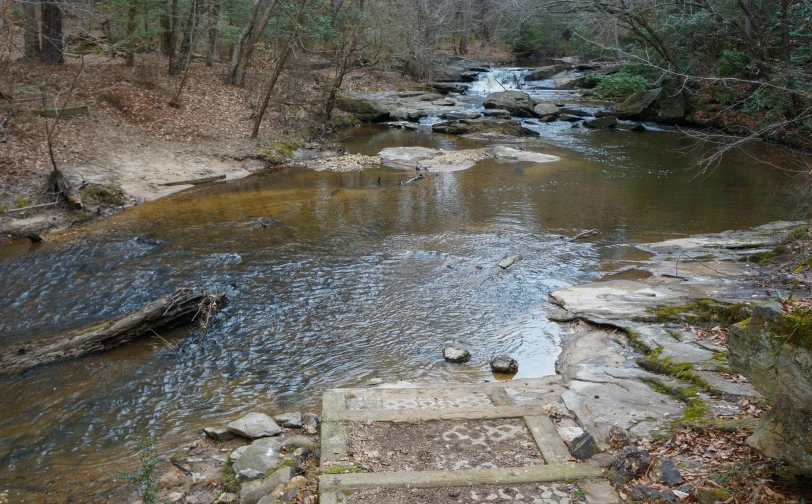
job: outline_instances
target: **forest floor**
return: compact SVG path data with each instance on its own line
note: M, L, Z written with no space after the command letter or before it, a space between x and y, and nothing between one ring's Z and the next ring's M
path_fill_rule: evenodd
M72 225L116 212L127 206L165 196L190 186L162 186L158 184L221 175L234 179L288 159L297 147L308 143L317 148L330 145L329 124L318 118L323 87L330 79L332 70L326 62L310 58L292 62L276 91L256 139L249 138L254 116L265 83L261 56L243 88L222 84L227 62L207 67L202 60L193 60L177 106L172 104L182 77L166 75L167 59L156 54L139 55L133 68L125 66L122 59L99 54L67 59L66 64L55 66L21 59L14 60L0 76L0 89L7 99L0 107L0 119L8 117L8 140L0 145L0 241ZM44 95L47 107L88 105L89 114L60 118L52 136L56 164L79 190L87 206L83 212L71 211L58 206L19 211L15 209L55 202L55 197L43 192L51 168L46 131L55 121L39 117ZM394 71L361 69L346 78L344 90L371 91L407 89L416 83ZM342 116L336 113L333 122L340 127Z

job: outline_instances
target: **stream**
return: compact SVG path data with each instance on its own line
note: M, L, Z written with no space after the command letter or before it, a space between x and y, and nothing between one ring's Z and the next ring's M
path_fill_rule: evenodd
M197 436L203 426L222 425L253 409L274 413L296 409L318 410L321 390L390 380L468 382L495 379L487 365L491 355L508 352L519 361L519 378L552 374L559 349L559 327L546 318L551 290L603 277L610 271L647 256L631 245L697 233L749 227L789 217L797 205L789 176L753 161L754 154L781 165L781 151L765 145L732 155L704 174L694 166L702 154L683 133L653 125L646 133L573 129L569 123L537 124L527 121L541 136L520 142L523 148L561 156L561 161L541 165L485 160L466 171L435 174L404 187L397 184L413 174L381 167L359 172L335 173L286 168L227 183L200 187L136 207L85 227L80 238L58 238L37 246L19 242L0 246L0 345L42 337L133 310L183 285L226 293L231 302L201 341L185 337L188 329L137 342L111 352L0 379L0 491L8 489L11 502L122 502L134 495L108 476L117 468L134 466L135 436L154 436L160 451L166 453ZM387 146L423 146L450 150L487 146L486 142L366 124L343 132L342 143L352 153L375 154ZM448 365L440 355L444 343L456 339L469 346L474 357L466 364ZM532 92L572 103L574 94L538 88ZM502 257L520 253L524 259L506 271L495 266ZM599 229L599 236L577 241L565 239L588 229ZM482 79L471 89L472 107L485 90ZM516 69L501 74L509 82Z

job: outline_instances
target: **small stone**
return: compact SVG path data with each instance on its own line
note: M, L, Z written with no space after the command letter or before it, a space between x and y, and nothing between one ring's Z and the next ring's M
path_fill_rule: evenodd
M271 417L262 413L252 412L239 419L227 425L227 429L236 434L244 437L253 438L251 439L278 435L282 430Z
M613 460L613 468L617 475L627 482L632 480L648 468L652 461L652 458L649 452L641 448L634 446L626 446L619 451L615 456Z
M560 436L565 443L570 444L576 439L580 436L584 434L583 428L576 426L568 426L566 427L558 427L557 429Z
M282 501L293 501L299 493L300 489L295 486L285 491L281 498Z
M303 421L302 416L300 412L289 412L274 416L274 421L278 424L284 427L289 428L301 428L303 425Z
M647 486L636 486L631 488L630 494L629 496L631 501L636 502L661 502L663 498L663 494L657 490Z
M287 489L285 485L280 484L272 491L270 495L276 497L277 499L282 497Z
M508 374L515 374L518 370L518 362L510 356L505 354L501 354L493 358L490 363L490 366L493 372Z
M320 417L313 413L306 413L303 417L303 425L306 427L311 427L317 429L321 421Z
M698 504L715 504L718 502L723 502L729 499L730 495L726 489L703 487L696 490L696 497Z
M458 342L452 342L443 349L443 356L446 361L456 363L460 363L469 360L471 355L470 352L466 346Z
M574 440L570 446L569 452L579 460L586 460L601 452L593 436L586 432Z
M296 435L285 439L281 441L281 445L282 449L287 451L294 450L301 448L306 448L310 450L316 449L319 445L319 443L305 436L300 435Z
M684 480L679 470L673 461L668 459L658 459L655 462L652 469L652 473L655 479L660 482L671 485L680 485Z
M216 504L221 504L230 503L236 501L237 497L237 495L233 493L223 492L220 496L216 502Z
M203 430L206 435L213 440L222 442L230 440L236 437L234 433L223 427L207 427L203 429Z
M591 463L595 464L599 467L606 469L612 466L613 456L611 453L603 452L597 454L590 458Z
M203 477L201 473L198 473L196 472L191 474L192 483L196 483L203 480Z
M307 483L307 479L303 476L296 476L291 479L292 480L288 483L287 488L291 488L295 486L302 490L306 489Z
M238 482L241 482L253 479L260 479L264 477L264 473L252 468L247 468L249 469L244 469L238 472L236 478Z
M631 445L636 445L637 443L636 437L621 427L614 425L610 427L608 441L611 447L619 449Z
M185 496L185 493L182 491L178 491L172 493L167 496L167 500L172 504L181 503ZM0 503L3 503L2 499L0 499Z

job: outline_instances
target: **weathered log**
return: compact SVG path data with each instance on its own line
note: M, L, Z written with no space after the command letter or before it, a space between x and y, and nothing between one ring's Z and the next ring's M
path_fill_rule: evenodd
M166 186L189 185L196 185L211 182L222 180L226 178L226 175L217 175L219 176L214 176L202 178L186 180L158 184L161 186Z
M61 170L53 169L49 177L49 181L48 185L55 194L63 196L68 204L73 208L77 210L83 209L83 203L79 194L75 191L73 187L64 175Z
M210 294L184 287L169 295L163 297L135 311L85 327L65 332L46 339L26 342L0 351L0 375L17 374L36 366L58 362L81 357L90 354L109 350L148 334L155 335L156 331L194 322L203 330L207 328L209 319L215 312L228 303L224 294Z

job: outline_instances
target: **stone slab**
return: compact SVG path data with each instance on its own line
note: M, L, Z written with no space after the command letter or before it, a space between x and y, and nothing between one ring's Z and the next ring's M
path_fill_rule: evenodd
M602 476L602 470L590 464L576 464L572 463L513 468L501 468L448 471L418 471L383 473L358 473L320 476L320 494L339 489L390 488L402 486L410 486L422 488L432 488L452 486L465 486L473 484L514 484L553 481L569 481Z

